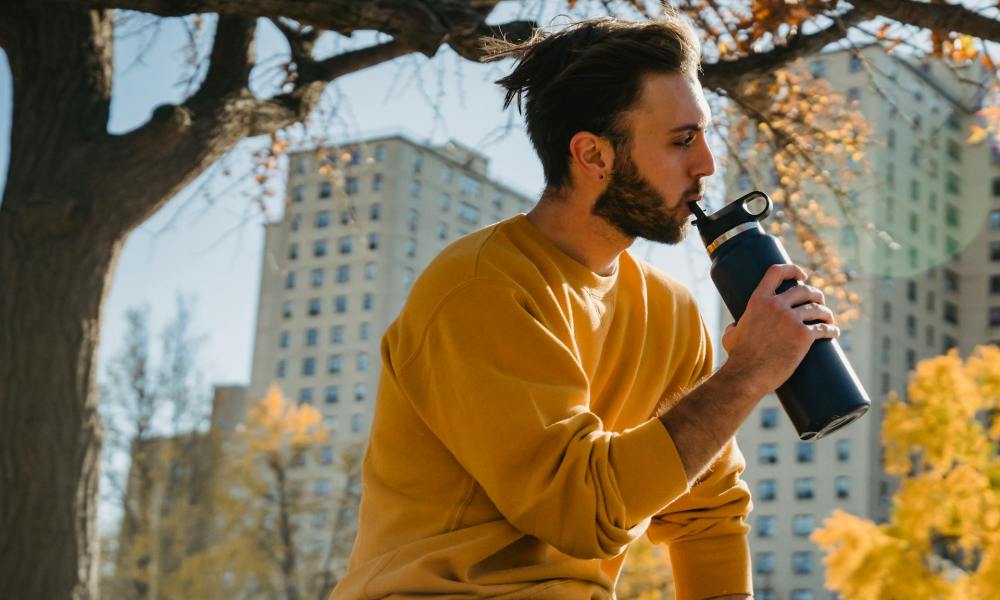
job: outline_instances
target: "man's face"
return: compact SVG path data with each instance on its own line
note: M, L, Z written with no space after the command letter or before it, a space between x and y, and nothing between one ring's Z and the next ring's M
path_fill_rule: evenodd
M702 179L715 171L714 159L705 138L705 130L711 116L699 83L680 74L655 74L644 77L642 92L634 108L625 115L630 139L615 148L615 160L608 184L595 203L592 213L601 217L630 237L641 237L652 241L674 244L684 239L690 214L687 203L701 198L704 186Z

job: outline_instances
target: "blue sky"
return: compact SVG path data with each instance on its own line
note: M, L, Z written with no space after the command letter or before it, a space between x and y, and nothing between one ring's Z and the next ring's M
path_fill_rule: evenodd
M107 359L120 347L128 307L147 305L151 311L153 330L158 332L173 313L177 293L195 298L195 330L207 337L200 353L200 368L207 383L249 381L264 221L246 178L237 178L250 167L250 152L261 140L246 140L227 157L228 177L218 172L193 183L129 237L120 258L103 311L99 371L102 380ZM519 115L502 111L502 94L492 82L509 69L509 63L481 65L462 60L448 50L441 50L436 57L410 56L339 79L329 94L337 99L333 134L337 139L401 131L414 139L439 144L451 139L481 150L490 160L490 175L534 198L542 188L542 170L524 132ZM140 36L117 40L114 92L109 130L122 133L142 124L158 104L183 100L182 78L186 37L178 19L167 19L150 50L136 63L144 39ZM711 326L716 322L717 298L708 277L708 260L692 235L679 247L639 244L632 250L692 287ZM11 81L6 59L0 52L0 186L5 178L9 152ZM284 48L280 39L269 27L259 29L258 61L270 60ZM482 144L497 129L513 119L511 132L495 144ZM279 216L278 202L268 202L269 218ZM445 119L435 118L434 105Z

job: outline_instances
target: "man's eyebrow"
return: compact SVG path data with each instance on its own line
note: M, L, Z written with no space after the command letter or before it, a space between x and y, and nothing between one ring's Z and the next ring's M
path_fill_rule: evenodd
M702 131L706 130L710 123L703 123L705 124L694 123L682 125L669 130L669 133L672 133L684 131Z

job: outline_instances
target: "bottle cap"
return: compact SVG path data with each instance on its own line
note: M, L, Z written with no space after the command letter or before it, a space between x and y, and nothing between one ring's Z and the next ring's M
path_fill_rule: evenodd
M761 191L752 191L710 215L706 214L696 202L691 202L687 205L696 218L694 222L705 245L711 252L717 245L717 241L728 233L734 230L740 231L747 229L750 224L755 224L769 215L773 204L767 194Z

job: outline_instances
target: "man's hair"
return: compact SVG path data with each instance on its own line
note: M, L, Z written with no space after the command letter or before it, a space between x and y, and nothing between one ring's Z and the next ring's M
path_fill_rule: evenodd
M519 62L511 73L496 82L507 90L504 105L505 110L516 98L518 110L526 113L527 131L542 163L547 186L551 189L560 189L569 181L569 142L578 131L588 131L622 144L629 139L628 130L623 121L623 113L631 109L641 94L643 76L650 73L675 73L695 77L700 66L700 43L692 27L676 14L669 13L658 19L634 22L610 18L590 19L578 22L559 32L551 33L536 30L531 38L520 44L494 39L486 42L487 61L515 57Z

